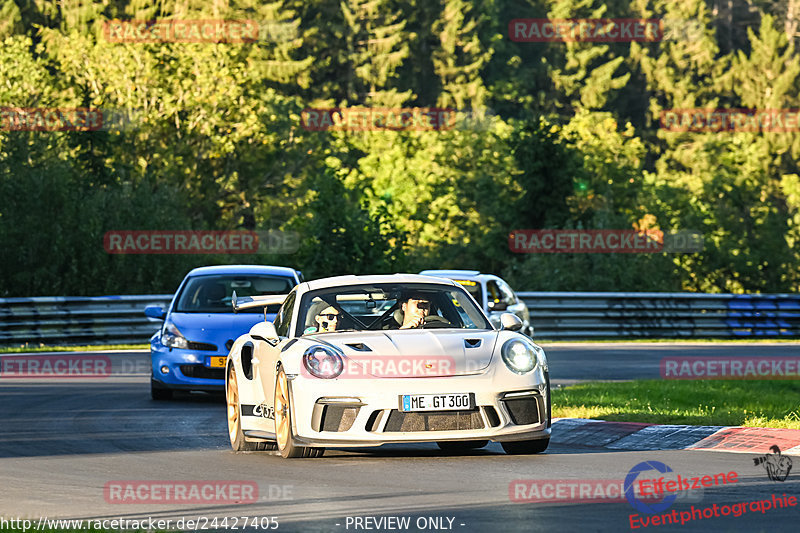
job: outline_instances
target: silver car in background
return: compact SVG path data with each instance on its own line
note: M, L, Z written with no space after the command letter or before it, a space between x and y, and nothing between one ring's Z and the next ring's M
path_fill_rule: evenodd
M480 305L489 316L492 323L495 327L500 327L500 316L504 313L512 313L519 317L523 324L521 333L533 338L534 328L530 318L530 313L527 305L523 302L503 279L493 274L486 274L473 270L424 270L418 274L451 279L461 284Z

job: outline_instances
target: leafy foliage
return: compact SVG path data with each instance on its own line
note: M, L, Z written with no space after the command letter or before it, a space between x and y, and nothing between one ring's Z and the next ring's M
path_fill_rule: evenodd
M0 107L98 108L104 110L106 126L99 131L0 131L0 296L165 292L173 290L188 269L208 263L265 262L297 266L308 278L347 273L414 271L424 268L470 268L502 274L519 288L541 290L796 291L800 273L800 137L794 132L670 132L658 127L663 109L700 108L800 108L799 3L755 0L747 8L697 0L409 0L253 0L153 2L142 0L0 0ZM102 245L107 230L276 229L298 232L301 248L289 256L108 255ZM706 237L703 252L690 254L515 254L506 243L512 230L545 228L698 230ZM507 34L511 18L661 18L665 26L664 40L649 43L513 42ZM301 121L303 108L346 107L449 107L471 112L455 128L429 131L309 131ZM256 42L113 42L103 28L112 19L250 20L260 27Z

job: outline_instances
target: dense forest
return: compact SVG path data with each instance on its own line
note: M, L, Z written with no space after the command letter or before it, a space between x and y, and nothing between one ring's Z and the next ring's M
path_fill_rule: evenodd
M85 131L16 131L5 122L0 137L0 296L137 294L171 292L189 268L206 264L249 262L294 266L310 278L347 273L413 272L425 268L469 268L500 274L520 290L796 292L800 275L800 132L790 131L674 131L660 127L664 110L697 109L781 110L800 107L800 0L198 0L0 0L0 108L88 108L104 110L104 127ZM240 255L109 255L102 242L108 230L284 230L300 237L295 253ZM705 238L701 253L523 254L509 250L508 235L516 229L696 230ZM527 18L615 18L660 19L664 35L653 42L517 42L509 37L509 22ZM385 131L309 128L303 121L303 110L353 107L463 109L480 119L456 128ZM124 42L110 37L109 20L255 20L259 38L214 42Z

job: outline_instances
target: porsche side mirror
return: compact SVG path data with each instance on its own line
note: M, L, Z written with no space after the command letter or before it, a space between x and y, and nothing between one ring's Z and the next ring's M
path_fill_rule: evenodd
M519 331L522 328L523 324L522 320L516 315L512 313L504 313L500 316L501 330Z
M162 307L155 305L145 306L144 313L147 317L160 320L164 319L166 314Z
M266 322L260 322L252 327L249 333L251 337L273 343L277 342L279 338L273 323L264 321Z

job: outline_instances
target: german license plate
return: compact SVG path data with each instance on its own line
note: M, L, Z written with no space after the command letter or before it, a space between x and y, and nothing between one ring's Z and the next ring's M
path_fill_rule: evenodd
M444 394L401 395L400 399L401 411L406 412L433 411L468 410L473 409L475 402L473 393L447 393Z
M205 366L213 368L224 368L225 366L227 357L217 356L219 357L206 357Z

